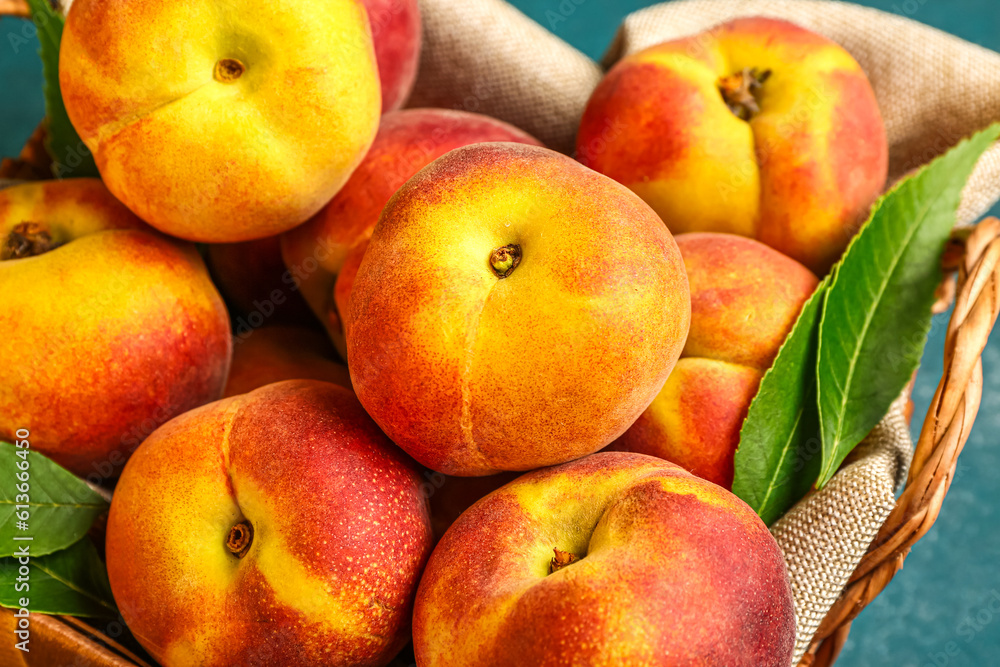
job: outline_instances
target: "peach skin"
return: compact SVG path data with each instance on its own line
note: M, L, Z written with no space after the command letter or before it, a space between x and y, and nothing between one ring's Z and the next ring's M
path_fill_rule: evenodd
M345 311L338 309L334 294L335 283L347 257L369 238L385 205L398 188L422 168L453 149L475 143L490 141L509 141L539 145L536 140L513 126L483 115L442 109L412 109L385 114L371 149L347 184L327 206L305 224L283 235L282 251L285 262L313 311L325 325L338 351L346 358L343 316Z
M637 452L658 456L678 464L696 475L729 489L733 482L735 454L742 425L760 382L798 316L799 312L819 282L807 268L758 241L734 235L711 233L692 233L675 236L688 275L692 313L690 331L680 360L658 396L633 425L607 449Z
M604 452L562 465L528 473L478 501L453 524L435 548L420 583L414 608L413 636L416 662L423 667L584 666L675 667L679 665L713 665L729 667L786 667L791 663L795 626L793 604L785 564L777 543L754 512L733 494L660 459L636 454Z
M785 21L756 17L736 19L698 35L660 44L624 58L609 71L589 100L577 137L577 156L584 164L625 184L650 204L674 233L706 231L734 233L756 238L822 274L839 258L885 185L888 167L888 146L883 123L871 86L857 62L836 43Z
M61 92L70 120L91 152L106 186L138 216L167 234L190 240L213 243L238 242L275 235L304 222L331 199L357 166L375 135L381 108L378 74L366 12L359 0L325 0L318 4L295 0L278 3L250 0L173 2L160 0L75 0L69 11L61 42L59 72Z
M336 354L328 339L322 332L300 327L280 326L265 326L234 338L234 350L231 368L224 393L224 397L239 395L278 381L297 379L312 379L326 381L348 389L352 388L347 367L335 361Z
M158 425L179 414L220 397L229 367L231 351L228 315L194 246L165 238L137 218L96 179L69 179L20 185L0 190L0 237L4 244L0 264L0 290L5 301L0 313L0 439L11 441L17 428L30 430L32 447L76 473L97 483L118 475L129 453Z
M127 466L114 493L107 528L106 553L110 584L123 618L142 645L163 667L253 665L344 667L386 665L408 640L412 605L419 575L431 549L431 531L415 465L370 420L350 391L326 382L298 380L277 383L191 411L162 426L140 447Z
M435 538L439 540L458 517L478 500L517 478L522 473L516 472L503 472L495 475L476 477L461 477L445 476L438 473L431 474L441 476L435 489L429 496L431 524Z
M421 43L421 19L417 0L363 0L369 17L381 88L382 113L395 110L403 106L412 89L417 73Z
M279 237L271 236L255 240L229 244L211 244L206 246L206 262L213 280L234 313L234 326L238 332L260 327L263 323L308 326L318 326L317 320L295 285L282 260Z
M689 325L690 304L683 264L672 236L652 210L626 188L551 150L516 143L482 143L453 150L412 177L387 204L354 278L347 321L347 352L352 381L361 403L392 440L426 466L448 475L479 476L506 470L526 470L578 458L606 446L634 422L659 391L680 354Z

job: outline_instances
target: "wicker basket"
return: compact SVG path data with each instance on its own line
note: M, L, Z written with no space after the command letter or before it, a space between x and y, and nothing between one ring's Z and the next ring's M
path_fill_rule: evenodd
M912 546L930 529L936 519L955 474L957 460L969 436L980 404L982 389L982 354L1000 310L1000 219L988 218L974 226L956 228L941 261L946 274L933 312L942 313L954 302L945 342L943 374L927 414L913 456L904 491L834 606L825 617L799 667L824 667L833 664L846 641L853 619L883 590L902 565ZM76 665L120 666L149 664L105 634L76 618L50 617L34 626L42 662L0 652L4 664L50 665L49 658L61 662L72 655ZM0 179L29 180L52 178L51 162L44 147L45 123L41 122L17 158L4 158L0 166ZM22 0L0 0L0 15L28 17L27 4ZM7 622L10 610L0 610L0 619Z

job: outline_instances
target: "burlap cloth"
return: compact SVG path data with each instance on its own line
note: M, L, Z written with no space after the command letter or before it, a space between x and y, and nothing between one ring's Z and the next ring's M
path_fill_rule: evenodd
M627 16L605 58L606 64L657 42L699 32L735 16L764 15L788 19L837 41L853 54L869 76L885 120L890 147L890 181L947 150L960 139L1000 119L1000 55L903 17L845 3L814 0L682 0L650 7ZM589 95L603 74L600 66L501 0L421 0L425 29L421 68L409 106L441 106L485 113L518 125L557 150L571 153L578 123ZM808 647L814 633L895 504L895 494L904 480L912 449L902 396L826 487L798 504L771 528L785 556L792 585L797 621L795 665ZM983 156L966 188L958 218L963 224L977 219L1000 198L1000 148L998 144ZM552 11L559 12L562 5L552 2Z

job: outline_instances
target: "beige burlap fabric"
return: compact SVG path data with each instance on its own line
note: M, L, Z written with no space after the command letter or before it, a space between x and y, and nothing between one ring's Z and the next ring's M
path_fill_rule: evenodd
M420 69L408 107L436 106L479 112L505 120L525 130L552 148L565 152L572 151L577 125L587 99L602 76L601 68L590 59L522 14L503 0L420 0L424 30Z
M895 505L895 492L904 481L912 452L912 446L904 410L907 398L905 394L893 404L888 414L855 450L842 468L822 490L802 501L772 526L771 531L783 552L791 581L796 617L796 639L794 665L802 657L821 622L846 585L850 576Z
M930 160L968 135L1000 119L1000 55L909 19L845 3L816 0L678 0L638 11L626 18L605 58L607 66L623 56L665 40L697 33L736 16L764 15L788 19L839 42L859 61L871 80L884 117L890 146L890 181ZM559 151L571 152L579 118L601 71L593 62L500 0L420 0L425 19L425 42L421 67L411 106L433 105L479 111L518 125ZM895 493L904 480L912 449L901 398L826 487L804 500L771 528L787 560L797 615L796 662L802 657L819 625L895 504ZM1000 144L982 157L964 194L958 222L973 222L1000 198Z

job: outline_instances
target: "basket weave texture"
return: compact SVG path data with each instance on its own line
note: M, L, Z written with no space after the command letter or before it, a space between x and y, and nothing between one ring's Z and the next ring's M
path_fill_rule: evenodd
M944 372L914 451L904 413L907 395L901 396L881 423L857 449L827 487L800 503L772 527L789 567L796 604L797 630L795 662L803 666L831 666L845 643L852 619L886 587L911 548L934 523L955 473L957 458L969 435L980 402L982 387L981 356L1000 309L1000 220L988 219L973 227L966 226L1000 198L1000 144L983 155L964 193L957 229L943 263L949 273L934 311L941 312L955 299L945 345ZM960 139L1000 118L1000 55L912 21L854 5L816 0L682 0L646 8L627 17L606 56L606 65L648 45L701 31L729 18L754 14L785 18L832 38L850 51L869 75L885 118L890 147L890 179L900 176L948 149ZM524 128L554 148L570 152L583 106L603 73L601 67L501 0L420 0L425 29L421 68L410 106L442 106L489 114ZM0 178L33 179L50 177L51 171L43 145L44 123L33 135L19 157L0 164ZM24 0L0 0L0 14L25 14Z

